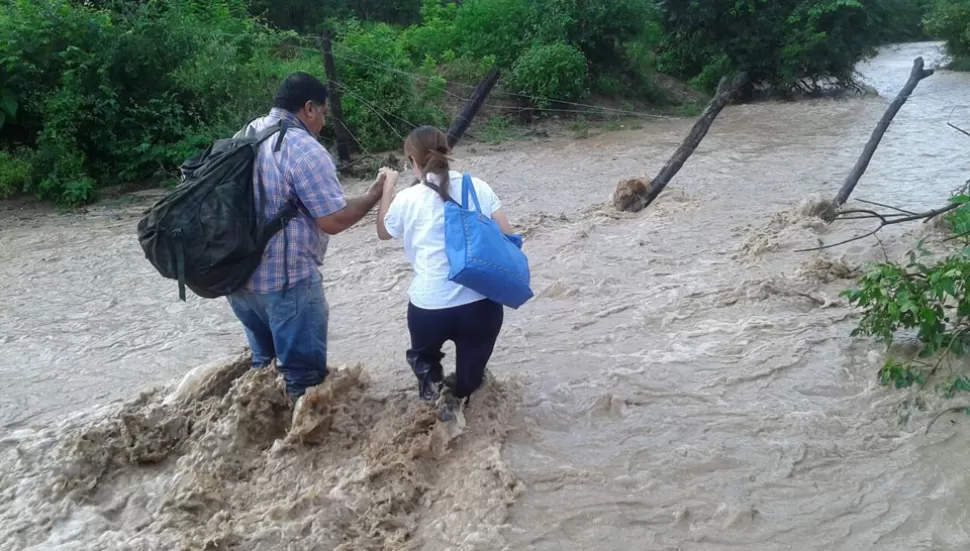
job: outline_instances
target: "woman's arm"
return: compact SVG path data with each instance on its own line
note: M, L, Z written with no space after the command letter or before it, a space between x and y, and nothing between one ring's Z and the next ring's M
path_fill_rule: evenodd
M511 226L507 218L502 209L502 203L487 182L482 180L473 178L473 183L476 192L485 210L490 210L491 214L490 218L497 224L502 232L507 235L512 233Z
M505 234L512 234L511 226L506 216L503 211L500 209L492 213L491 219L496 222L501 230Z
M380 173L385 174L384 185L384 189L380 201L378 210L376 223L378 236L380 240L389 240L394 238L387 230L384 221L395 194L395 187L398 177L398 172L388 168L382 168Z

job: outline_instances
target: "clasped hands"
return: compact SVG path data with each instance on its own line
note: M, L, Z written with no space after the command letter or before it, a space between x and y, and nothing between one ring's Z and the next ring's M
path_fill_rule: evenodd
M368 195L374 200L378 200L386 195L393 194L399 176L399 172L389 167L382 167L379 171L378 176L372 184L368 191Z

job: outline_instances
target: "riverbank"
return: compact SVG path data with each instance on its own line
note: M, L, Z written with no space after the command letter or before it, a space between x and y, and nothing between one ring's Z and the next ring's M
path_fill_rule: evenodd
M464 433L441 439L438 424L421 422L405 358L408 267L399 244L377 242L371 219L332 240L323 273L331 309L330 349L335 366L361 366L367 382L336 393L329 439L278 452L290 431L271 384L252 374L180 411L163 400L192 368L239 352L246 341L223 301L178 300L174 282L160 279L144 260L135 240L136 206L71 215L45 214L2 227L0 341L4 351L0 377L14 383L0 390L0 512L0 549L171 549L207 537L245 549L311 549L339 541L359 549L697 549L727 550L824 549L964 549L970 542L965 520L970 432L958 418L923 431L943 401L927 394L924 410L911 407L915 393L882 387L875 378L884 356L878 344L848 336L857 315L838 297L869 260L902 257L926 228L897 228L882 235L883 245L868 240L814 254L795 251L857 234L862 222L826 227L807 214L816 201L833 195L919 54L932 64L935 44L889 48L859 69L881 97L728 106L659 201L640 215L616 214L605 204L618 179L655 174L690 129L689 119L664 119L579 140L567 136L458 150L458 165L490 182L525 237L538 297L519 311L510 311L491 368L494 383L466 413ZM966 139L946 125L970 99L967 75L942 71L923 82L892 124L855 195L913 210L938 207L967 177ZM168 442L167 454L145 464L146 442ZM73 495L51 487L65 476L76 483ZM206 480L205 496L181 491ZM406 534L377 543L360 535ZM164 386L164 390L140 400L135 392ZM206 458L222 470L205 472Z

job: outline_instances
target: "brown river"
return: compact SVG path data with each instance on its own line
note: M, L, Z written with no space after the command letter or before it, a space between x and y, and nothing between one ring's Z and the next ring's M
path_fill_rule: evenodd
M176 285L154 273L138 246L134 228L143 203L96 207L83 214L57 214L30 206L0 211L0 551L155 549L704 550L965 550L970 548L970 425L953 413L925 431L933 415L952 404L931 391L895 390L877 384L883 347L848 335L859 317L838 297L868 261L901 256L930 228L916 224L820 253L795 251L858 234L865 223L821 225L809 210L836 191L919 54L934 68L943 58L937 43L889 47L858 69L881 96L729 106L658 202L639 215L616 215L606 203L618 179L655 174L694 123L686 119L649 119L635 129L458 148L459 166L491 182L526 241L537 297L518 311L508 311L487 384L456 422L443 424L419 404L404 356L406 291L410 274L400 243L378 243L372 218L332 240L323 273L331 307L330 358L339 371L292 413L271 371L252 373L238 359L246 340L224 301L177 300ZM854 196L914 210L937 207L970 176L970 140L945 124L970 128L970 75L940 71L921 83L886 135Z

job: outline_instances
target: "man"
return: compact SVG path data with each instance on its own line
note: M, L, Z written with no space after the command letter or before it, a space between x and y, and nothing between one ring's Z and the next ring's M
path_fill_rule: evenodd
M338 234L354 225L380 201L383 176L363 195L355 198L345 198L332 158L317 139L326 121L327 88L319 79L299 71L287 76L280 85L270 114L252 122L236 136L255 133L282 120L287 127L277 152L278 134L261 144L255 162L254 175L266 190L266 215L268 221L288 203L297 207L298 213L268 244L260 265L244 288L228 297L231 308L244 327L252 352L253 368L265 368L274 357L286 381L287 392L294 401L304 394L307 388L321 383L327 375L327 353L328 307L320 274L330 235Z

